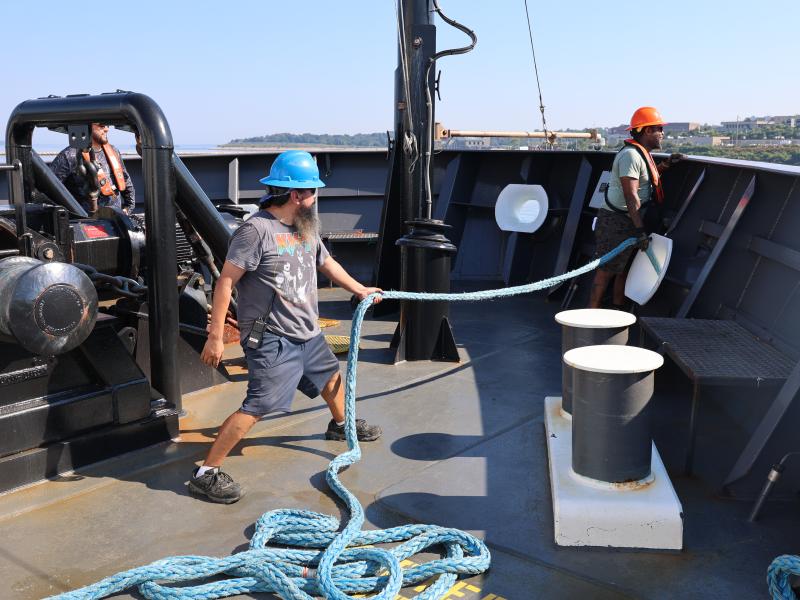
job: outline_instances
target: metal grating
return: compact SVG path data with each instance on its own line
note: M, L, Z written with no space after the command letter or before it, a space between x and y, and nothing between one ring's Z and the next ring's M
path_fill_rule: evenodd
M639 320L644 330L660 343L667 345L667 351L694 379L764 380L785 380L795 365L790 359L765 342L755 337L735 321L723 320L683 319L644 317Z
M366 241L375 240L379 237L378 233L370 232L365 232L359 229L354 230L342 231L335 231L323 233L321 237L326 240L333 241Z
M180 225L176 222L176 255L177 263L180 264L190 263L194 258L193 250L189 241L184 231Z

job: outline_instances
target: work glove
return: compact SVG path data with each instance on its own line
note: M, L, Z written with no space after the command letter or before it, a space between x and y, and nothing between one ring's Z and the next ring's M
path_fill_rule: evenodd
M646 232L641 228L637 228L637 234L636 243L635 247L643 251L645 251L649 248L650 238Z
M672 153L668 158L663 161L665 168L667 168L685 159L686 155L682 153Z

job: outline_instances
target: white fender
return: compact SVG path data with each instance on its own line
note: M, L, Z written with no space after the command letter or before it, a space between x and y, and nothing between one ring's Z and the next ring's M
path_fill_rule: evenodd
M627 277L625 289L625 295L640 305L646 304L656 292L666 274L671 256L673 241L669 238L656 234L651 234L651 241L647 252L639 250L634 259Z
M509 184L499 194L495 207L495 218L500 230L527 233L532 233L539 229L546 219L548 210L548 199L544 188L540 185Z

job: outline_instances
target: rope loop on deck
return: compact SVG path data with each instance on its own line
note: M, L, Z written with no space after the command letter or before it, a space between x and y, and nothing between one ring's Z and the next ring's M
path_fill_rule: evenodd
M490 552L482 541L460 530L430 525L413 524L388 529L361 531L366 516L359 501L339 480L338 472L360 460L361 453L356 433L355 400L357 366L361 328L365 314L377 294L372 294L358 304L353 317L345 383L345 430L348 450L330 461L326 474L327 483L345 504L350 516L344 529L339 532L340 522L334 517L310 511L287 509L268 511L258 519L248 550L223 558L200 556L176 556L116 574L89 586L53 597L48 600L95 600L135 587L148 600L204 600L257 592L272 593L286 600L310 600L320 596L332 600L351 600L350 594L372 594L374 600L394 600L403 587L426 582L435 577L436 581L413 598L420 600L434 600L445 595L461 575L478 575L490 568ZM433 301L477 301L507 297L538 291L594 270L636 243L636 238L629 238L607 254L575 270L534 283L501 289L462 293L419 293L387 290L380 295L386 299ZM420 565L403 568L401 562L430 548L435 552L443 548L443 557ZM370 547L374 544L402 542L389 549ZM202 582L222 574L229 578ZM182 588L164 584L189 583ZM278 548L268 548L269 543L280 544Z
M770 594L773 600L798 600L796 595L791 586L790 581L790 576L800 576L800 557L792 555L782 555L775 558L769 566L767 573L767 582Z

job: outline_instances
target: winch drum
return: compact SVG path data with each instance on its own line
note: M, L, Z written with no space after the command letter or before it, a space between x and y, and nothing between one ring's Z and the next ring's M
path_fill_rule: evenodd
M96 290L87 275L77 268L67 263L53 262L46 263L30 257L17 256L0 260L0 334L15 341L32 353L46 356L64 353L76 347L86 339L94 327L98 309L98 299Z

